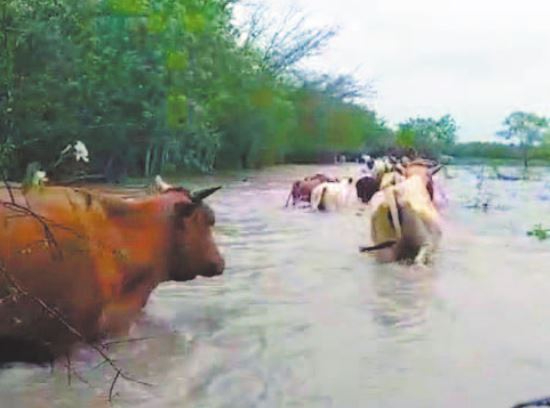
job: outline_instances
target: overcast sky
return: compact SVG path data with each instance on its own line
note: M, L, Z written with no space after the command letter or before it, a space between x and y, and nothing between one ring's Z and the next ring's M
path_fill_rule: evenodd
M306 65L317 70L335 73L355 73L358 78L373 82L377 94L369 103L379 114L393 124L414 116L427 116L438 117L450 112L460 126L459 141L494 140L494 135L505 116L515 110L524 110L550 116L550 0L264 0L275 14L282 13L291 5L296 6L308 15L308 21L312 26L329 25L339 26L339 32L322 55L309 60Z

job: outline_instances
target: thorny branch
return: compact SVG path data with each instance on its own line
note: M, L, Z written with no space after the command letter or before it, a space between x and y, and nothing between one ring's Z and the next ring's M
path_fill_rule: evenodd
M147 386L152 386L152 384L135 379L124 373L110 357L98 346L92 343L88 342L86 338L66 320L60 312L46 304L43 300L31 294L23 289L4 268L4 267L0 265L0 272L12 288L13 288L21 295L31 299L32 301L36 303L50 315L63 325L69 332L92 348L103 358L106 363L112 367L116 374L111 385L109 396L109 401L112 401L112 392L115 384L119 377L121 377L126 380L132 382Z
M7 209L19 215L26 216L30 216L40 223L43 229L45 238L49 248L52 248L52 257L55 259L62 259L62 252L49 225L52 224L56 224L50 222L45 218L33 211L27 201L25 205L21 205L16 202L11 186L3 173L3 181L4 185L7 190L11 200L7 202L0 199L0 203Z
M18 296L20 296L28 298L41 307L46 313L57 321L70 333L97 352L103 359L102 364L107 364L115 371L115 375L111 383L108 396L109 403L113 398L113 393L117 382L119 378L146 386L152 386L152 384L132 378L131 376L125 373L103 349L99 346L89 342L81 333L68 322L61 312L47 304L44 300L26 291L14 278L0 262L0 273L13 291L10 295L0 299L0 305L7 301L16 301ZM34 212L30 207L27 202L25 206L17 203L11 186L3 173L2 175L3 183L8 192L10 198L10 202L0 200L0 204L6 208L21 215L30 216L40 223L43 228L45 239L48 245L53 251L52 256L56 259L62 259L62 254L61 249L52 231L52 227L71 231L78 235L75 231L54 222ZM68 383L71 384L71 373L81 381L89 385L89 383L72 368L70 356L66 355L67 360L66 365L68 372ZM114 344L115 342L105 344Z

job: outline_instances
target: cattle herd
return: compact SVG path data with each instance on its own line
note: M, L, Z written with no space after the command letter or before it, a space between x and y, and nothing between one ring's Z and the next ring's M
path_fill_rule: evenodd
M202 201L220 187L193 192L170 185L157 176L155 180L155 193L136 197L124 197L102 190L40 184L29 188L7 183L0 190L0 329L0 362L19 360L37 362L50 360L66 353L78 342L92 342L126 333L135 317L144 306L155 287L163 281L184 281L200 276L210 277L223 274L224 261L213 239L211 229L215 221L214 212ZM360 178L347 177L340 179L318 174L296 181L292 186L286 205L296 207L307 205L317 211L337 211L360 201L369 207L372 245L359 250L375 254L377 259L384 262L411 259L418 263L428 262L439 241L441 230L437 206L434 202L433 176L441 167L436 163L422 159L367 158Z
M369 208L372 246L359 248L363 252L373 252L379 261L386 262L405 260L412 260L418 264L428 264L441 236L441 225L437 202L435 200L433 176L443 167L435 161L419 158L412 160L405 156L399 159L392 157L383 157L375 159L365 155L365 165L359 178L347 177L341 180L322 174L316 174L293 183L286 205L311 207L314 211L335 211L354 204L359 201Z

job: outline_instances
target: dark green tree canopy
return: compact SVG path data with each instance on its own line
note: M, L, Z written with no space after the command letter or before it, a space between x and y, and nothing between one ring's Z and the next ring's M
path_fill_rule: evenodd
M373 111L356 102L366 89L348 76L334 77L301 73L297 67L298 62L320 51L336 32L330 28L310 28L300 13L292 14L278 33L263 30L271 21L257 13L243 27L234 27L232 17L235 0L13 0L0 3L0 163L15 177L21 177L28 162L38 162L45 166L53 161L64 146L80 139L88 146L95 170L116 174L151 175L155 173L192 169L208 172L216 167L253 167L285 161L295 157L342 149L359 149L371 143L377 143L390 133Z
M453 146L456 141L457 126L455 120L449 115L445 115L438 119L428 118L411 118L404 122L399 124L396 139L397 144L406 148L412 148L420 152L437 155Z

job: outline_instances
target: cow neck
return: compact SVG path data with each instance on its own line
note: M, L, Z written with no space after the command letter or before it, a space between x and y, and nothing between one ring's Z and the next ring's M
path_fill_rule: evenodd
M130 235L126 238L132 241L134 245L138 245L139 248L138 259L145 255L142 259L147 261L141 265L154 270L154 279L157 283L163 281L167 280L174 234L173 209L175 200L167 195L157 195L145 198L128 203L127 210L121 216L120 221L124 226L126 233Z
M165 257L166 261L166 268L160 281L167 281L172 280L172 277L177 275L178 270L181 268L181 264L186 262L179 247L180 244L176 238L177 234L177 217L174 211L174 207L176 203L181 202L185 199L191 201L188 192L182 189L180 190L171 190L161 195L164 199L164 203L167 216L166 219L167 224L166 227L167 234L166 239L169 244L167 247L167 252Z

